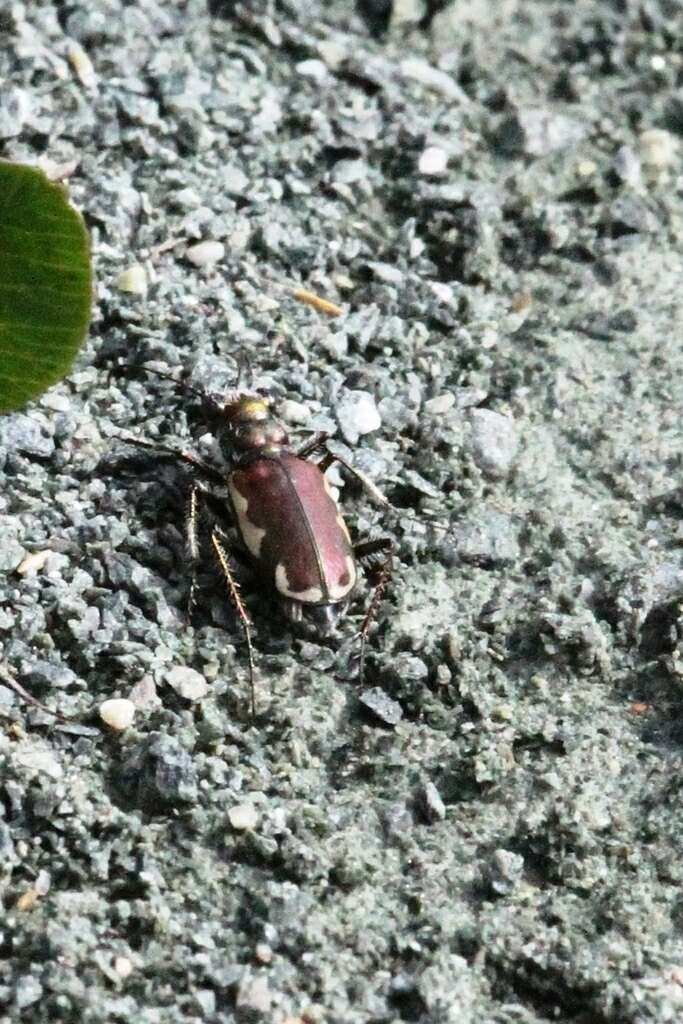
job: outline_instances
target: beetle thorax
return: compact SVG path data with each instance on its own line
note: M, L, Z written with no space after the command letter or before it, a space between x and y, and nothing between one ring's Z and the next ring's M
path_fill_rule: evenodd
M259 395L241 394L233 400L226 402L222 412L223 423L219 433L219 442L224 454L234 461L241 461L255 454L275 453L288 444L288 436L281 423L271 414L268 400Z

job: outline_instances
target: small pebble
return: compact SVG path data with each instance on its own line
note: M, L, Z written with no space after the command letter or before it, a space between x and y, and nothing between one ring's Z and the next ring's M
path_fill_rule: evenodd
M461 520L449 536L448 546L453 548L459 559L466 563L486 567L503 566L515 562L519 554L517 531L513 520L506 513L483 507Z
M424 0L394 0L391 13L391 27L394 29L400 26L415 24L419 24L425 17L427 10Z
M386 807L382 816L384 828L386 833L389 838L399 840L409 832L413 826L413 817L409 809L401 802L396 802Z
M167 683L183 698L190 701L198 701L205 697L208 691L208 685L203 675L193 669L181 666L177 666L166 673L165 678Z
M246 1012L258 1016L265 1016L270 1014L272 1003L272 995L269 988L267 977L263 975L252 976L248 974L241 981L237 992L235 1005L238 1011Z
M496 894L507 895L514 891L522 881L525 864L522 855L500 848L495 850L488 864L488 874L491 887Z
M403 712L400 704L388 696L385 691L379 687L375 687L362 692L359 697L360 702L382 721L388 725L396 725L403 718Z
M368 392L360 390L344 390L336 408L336 416L344 438L351 444L355 444L361 436L378 429L381 425L381 418L373 396Z
M15 987L14 998L16 1009L20 1011L38 1002L43 998L44 990L42 985L36 977L32 975L23 975L17 979Z
M88 54L78 42L71 40L68 45L67 54L69 61L79 80L86 88L93 88L97 83L97 76L92 62Z
M10 451L19 451L40 457L49 457L54 452L55 446L53 438L44 433L40 422L31 416L21 413L14 413L0 418L0 446Z
M450 410L455 404L455 396L449 392L446 392L427 400L424 405L424 412L430 415L438 415L443 414Z
M112 729L116 731L122 731L128 728L132 725L134 719L136 708L132 701L124 698L115 698L104 701L100 706L99 711L101 720Z
M473 455L476 463L485 474L494 479L501 479L507 476L510 471L516 455L519 443L516 425L512 419L494 411L483 409L474 409L469 414L472 432L471 437Z
M426 148L422 153L419 159L418 168L421 174L430 176L443 174L447 170L448 158L447 153L439 147L432 146Z
M457 306L457 300L453 290L449 285L443 282L436 282L430 281L428 285L430 289L440 301L447 305L453 306Z
M239 831L250 830L254 830L258 822L258 814L256 809L252 803L245 803L244 804L236 805L228 810L228 818L233 828Z
M29 912L35 908L39 901L39 895L35 889L36 888L29 888L20 895L16 901L15 908L18 912L25 913Z
M133 964L127 957L121 956L116 956L114 963L114 970L119 977L124 980L128 978L133 973Z
M675 163L678 158L678 141L672 133L662 129L650 129L641 133L639 140L640 154L643 162L646 166L659 170L666 169Z
M45 564L52 553L51 549L44 550L28 554L16 568L16 572L21 575L32 576L39 572L44 568Z
M50 778L56 780L61 779L64 774L64 769L55 754L48 747L26 741L15 749L14 756L15 763L31 771L46 775Z
M223 259L225 254L225 247L221 242L215 241L205 241L189 247L186 251L186 256L189 261L197 267L202 267L211 266Z
M41 869L37 876L33 887L38 896L44 896L49 893L51 886L51 876L46 870Z
M6 79L0 95L0 140L16 137L20 134L27 119L32 111L33 101L28 92L17 87L8 86Z
M598 169L596 163L592 160L586 159L578 162L576 166L576 173L578 177L587 178L593 176Z
M439 820L444 820L446 816L446 808L437 788L431 781L427 781L424 785L419 795L421 806L427 820L431 822Z
M367 265L377 279L389 284L399 285L403 284L404 276L401 270L391 264L379 261L368 261Z
M279 404L278 411L282 419L286 422L296 424L302 424L306 422L310 419L311 415L310 409L303 403L292 400L286 399Z
M469 105L469 98L452 75L430 64L426 61L418 57L409 57L400 62L400 71L405 78L418 83L450 99L459 101L464 105Z
M56 391L49 391L40 398L40 403L41 407L49 409L56 412L68 412L71 408L71 401L69 397Z
M26 559L26 551L16 538L4 535L3 543L0 546L0 572L7 572L18 571L20 567Z
M632 187L636 187L640 185L642 181L641 163L639 157L631 147L627 146L621 146L615 155L614 160L614 171L621 180Z
M241 195L245 192L249 185L249 180L246 174L238 167L234 165L228 165L222 170L221 180L222 186L228 194L237 195Z
M264 964L268 964L272 962L273 956L273 952L270 946L266 943L261 942L256 945L255 952L255 957L258 962Z
M317 81L321 81L327 77L329 72L327 67L323 61L316 59L307 59L296 64L296 71L303 77Z
M139 264L134 264L120 273L116 280L116 286L118 290L126 293L142 295L146 294L147 290L147 275L144 267Z

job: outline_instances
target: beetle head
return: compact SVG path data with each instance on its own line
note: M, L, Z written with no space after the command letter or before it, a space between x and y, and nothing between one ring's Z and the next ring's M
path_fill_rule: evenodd
M241 456L253 451L269 448L278 448L288 444L288 436L282 425L271 413L269 399L258 393L239 390L227 393L219 399L213 396L208 399L213 415L218 421L219 442L222 450L227 457Z

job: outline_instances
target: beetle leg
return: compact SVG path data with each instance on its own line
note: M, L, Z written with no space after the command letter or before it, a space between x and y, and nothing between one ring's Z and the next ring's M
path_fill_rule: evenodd
M299 458L305 459L316 452L325 447L331 435L327 432L322 432L314 435L294 453ZM328 452L327 455L332 454Z
M364 559L369 559L379 554L384 556L381 562L374 571L375 579L373 592L362 624L359 632L360 644L359 682L362 684L364 678L365 654L368 633L390 580L393 572L394 542L389 538L380 538L357 544L354 549L354 555L361 565Z
M188 617L192 616L196 603L197 579L198 567L200 563L199 532L199 518L201 511L200 496L203 492L198 484L194 483L190 493L186 523L186 537L187 547L191 563L191 575L190 590L188 600Z
M189 464L193 469L213 482L224 486L226 482L225 476L218 471L191 453L126 435L117 435L123 443L153 451L160 456L170 457Z
M422 523L427 523L434 528L446 532L450 531L448 527L416 514L397 507L389 500L377 486L372 479L344 458L325 448L325 454L318 464L318 468L324 473L333 463L337 462L356 478L371 497L381 506L402 518Z
M372 498L379 504L386 508L390 508L398 513L402 514L403 510L395 508L389 500L371 479L364 473L345 459L333 453L328 451L325 458L320 465L321 471L324 463L326 470L333 462L337 462L341 465L357 479Z
M222 536L219 528L214 527L211 534L211 541L230 593L231 598L241 620L247 645L249 665L251 708L252 718L256 715L255 702L255 685L254 681L255 671L253 649L250 626L251 622L239 592L239 586L230 567L228 555L222 543Z

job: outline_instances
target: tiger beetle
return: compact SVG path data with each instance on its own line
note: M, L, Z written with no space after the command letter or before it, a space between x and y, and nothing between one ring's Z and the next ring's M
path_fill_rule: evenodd
M393 542L385 537L353 544L324 472L336 461L354 475L380 504L391 507L389 501L364 474L327 447L329 433L316 434L298 449L293 449L282 423L272 414L270 399L257 391L237 389L220 396L199 393L207 420L215 423L218 445L224 465L218 469L191 453L129 436L121 437L124 442L188 464L193 471L186 524L186 541L192 569L189 604L190 613L196 604L197 575L201 562L200 527L214 513L208 528L211 549L242 625L248 652L252 717L255 713L254 655L250 620L236 576L235 560L244 560L252 566L259 583L277 596L286 618L300 631L310 636L327 636L336 629L358 587L360 565L372 571L375 586L360 629L360 679L363 675L367 635L392 572ZM145 371L179 382L173 377L145 367ZM224 491L220 499L207 483Z

